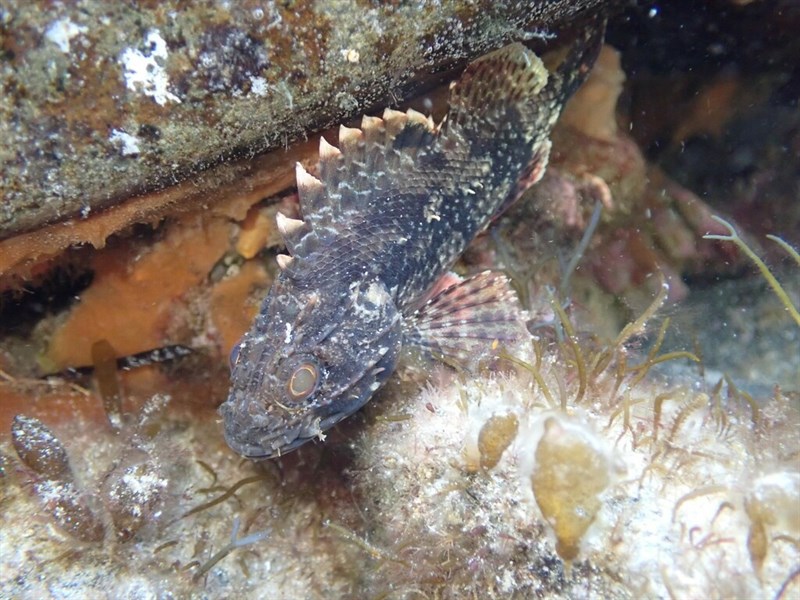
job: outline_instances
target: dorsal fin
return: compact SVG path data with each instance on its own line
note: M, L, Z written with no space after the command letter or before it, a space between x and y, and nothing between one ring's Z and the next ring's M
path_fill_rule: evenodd
M382 116L388 134L394 137L403 129L408 119L406 113L392 109L386 108Z
M382 118L369 116L364 115L361 124L361 129L364 134L365 144L372 145L380 143L384 140L384 134L385 130L384 126L384 122Z
M299 167L297 173L303 219L310 230L292 243L294 256L307 256L315 248L327 246L342 235L362 232L373 241L384 241L389 228L399 241L409 239L396 232L398 220L384 217L389 214L422 216L431 225L415 237L413 255L421 289L429 284L427 272L419 269L428 241L467 231L471 234L513 198L520 172L527 184L539 179L547 160L547 138L567 92L575 85L570 76L586 58L586 42L570 52L562 68L550 77L541 60L520 44L513 44L473 62L452 89L447 121L436 125L432 118L416 111L385 111L382 117L364 117L359 128L340 128L337 147L321 137L317 179ZM436 268L449 264L458 252L455 245L436 259Z
M387 171L398 171L412 165L416 154L431 145L437 134L433 119L411 109L404 113L386 108L382 117L364 116L360 128L340 126L337 148L323 137L320 138L318 177L312 176L299 162L296 168L297 185L304 225L290 224L283 217L279 225L289 250L293 256L306 256L321 245L325 245L336 235L338 223L352 217L351 208L363 215L372 195L372 191L388 181ZM288 226L292 232L283 232Z
M330 182L334 180L336 176L343 159L341 151L337 148L328 143L324 136L321 136L319 147L319 173L320 179L326 182Z
M418 150L429 147L433 142L437 134L437 130L431 117L426 117L421 113L410 108L406 113L406 121L403 128L394 136L394 146L399 149L402 149L411 155L416 155Z
M298 248L302 247L304 238L311 233L311 229L305 221L287 217L279 211L276 215L276 222L278 230L282 237L287 248L291 255L298 254Z
M305 169L302 164L296 163L296 182L301 205L304 215L311 214L318 210L323 202L326 194L324 184Z
M361 129L347 127L343 125L339 127L339 146L346 152L354 152L356 149L358 144L363 141L364 137Z

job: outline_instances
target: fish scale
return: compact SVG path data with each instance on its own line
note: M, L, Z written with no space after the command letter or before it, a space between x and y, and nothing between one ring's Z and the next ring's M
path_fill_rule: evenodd
M231 392L221 408L228 445L244 456L258 459L279 456L314 438L324 439L324 431L360 408L384 384L405 352L414 347L469 369L499 346L525 339L524 315L504 275L485 271L465 280L446 274L473 238L544 172L549 150L549 134L565 101L584 78L599 49L603 28L591 26L572 44L558 69L550 75L538 57L520 44L513 44L473 62L451 89L450 110L441 124L415 111L385 111L382 117L364 117L360 128L341 127L337 148L322 138L316 177L298 165L297 182L303 221L278 216L278 224L290 255L278 256L281 269L253 325L232 354Z

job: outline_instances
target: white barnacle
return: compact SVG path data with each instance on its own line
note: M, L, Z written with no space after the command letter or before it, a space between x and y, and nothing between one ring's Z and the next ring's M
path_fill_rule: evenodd
M288 345L291 341L292 337L292 326L289 322L285 323L285 330L284 343Z

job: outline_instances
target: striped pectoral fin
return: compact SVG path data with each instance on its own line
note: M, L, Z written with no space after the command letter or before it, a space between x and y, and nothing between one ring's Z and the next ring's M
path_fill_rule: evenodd
M529 337L525 325L525 314L506 276L497 272L486 271L460 281L453 273L445 275L443 285L436 284L432 295L421 305L406 316L404 344L420 347L430 354L467 369L472 369L483 358L492 354L500 348L516 345Z

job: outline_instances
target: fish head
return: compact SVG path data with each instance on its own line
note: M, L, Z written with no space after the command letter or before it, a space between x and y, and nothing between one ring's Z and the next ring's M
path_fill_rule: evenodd
M231 353L231 386L228 399L220 408L224 423L226 441L233 450L245 457L259 459L281 456L315 437L324 438L323 432L362 407L393 372L400 351L402 336L400 315L391 296L380 282L356 282L350 285L304 288L296 285L283 273L273 285L253 326Z

